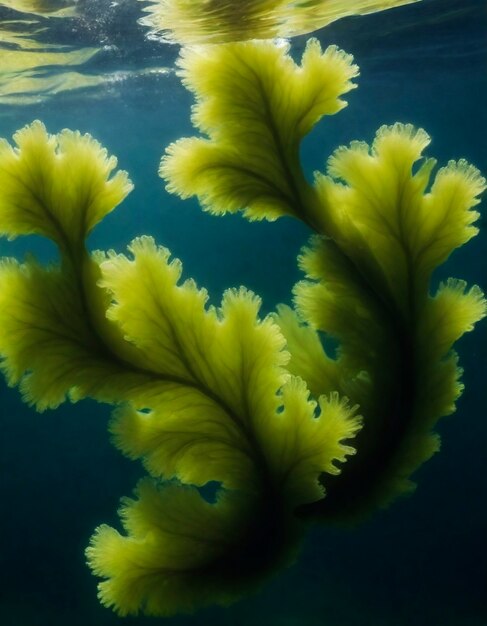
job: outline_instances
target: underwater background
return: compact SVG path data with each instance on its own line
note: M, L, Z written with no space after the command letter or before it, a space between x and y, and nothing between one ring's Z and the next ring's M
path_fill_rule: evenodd
M118 526L116 511L120 497L129 494L142 469L111 446L106 430L111 408L88 401L39 414L20 402L19 394L0 381L0 626L94 626L152 624L175 626L487 626L487 393L487 325L485 321L458 343L466 388L455 414L440 421L441 451L416 474L417 491L354 529L316 527L308 534L299 562L270 581L259 593L227 609L206 609L195 615L172 618L119 618L96 601L96 580L85 564L84 550L95 527L103 522ZM3 97L0 87L0 136L9 139L14 131L35 119L41 119L52 134L66 127L90 133L119 158L119 166L128 171L136 189L91 235L90 247L122 250L135 235L151 234L184 262L184 273L208 289L215 304L225 288L245 285L263 297L263 312L272 311L279 302L290 302L292 286L300 277L295 258L310 234L304 225L286 218L272 224L247 222L239 216L214 217L202 212L195 200L182 201L167 193L157 171L160 156L171 141L194 133L189 117L192 100L172 71L178 48L147 37L144 27L136 23L141 11L136 1L109 2L86 2L84 19L61 21L47 34L74 47L103 46L80 70L86 76L98 76L94 86L63 91ZM346 97L350 105L338 115L324 119L302 146L308 175L322 166L335 147L355 139L371 141L378 126L401 121L424 127L434 140L427 152L441 163L463 157L487 173L487 6L483 0L424 0L416 4L366 16L343 19L314 34L325 46L333 42L352 54L360 68L359 87ZM487 218L484 206L479 236L448 259L436 281L452 275L487 288ZM46 243L35 239L0 243L0 254L22 257L28 249L44 260L54 253ZM0 1L0 25L16 17ZM298 37L292 43L293 54L299 57L307 37ZM0 49L0 75L4 51Z

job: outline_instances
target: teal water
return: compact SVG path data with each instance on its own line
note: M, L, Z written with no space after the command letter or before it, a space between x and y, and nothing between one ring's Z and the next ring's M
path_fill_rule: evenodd
M467 335L458 346L465 372L466 391L455 414L439 423L443 449L417 473L418 491L354 530L315 528L309 535L298 563L275 578L259 593L227 609L207 609L195 615L167 619L119 618L97 603L96 582L85 565L83 553L94 527L103 522L119 525L115 513L120 497L129 493L142 471L111 446L105 430L111 408L88 401L39 415L21 403L17 391L0 386L0 626L101 626L150 623L174 626L485 626L487 622L487 473L484 467L487 449L487 326L484 320L473 335ZM70 23L69 33L57 24L48 35L80 46L103 44L107 49L89 62L83 72L104 73L111 78L95 88L68 92L22 104L0 102L0 136L10 138L15 130L38 117L53 134L66 126L91 133L117 157L136 185L133 194L91 235L91 247L122 249L136 235L149 233L184 261L185 274L208 288L215 304L225 288L244 284L262 296L264 312L273 310L277 302L289 302L292 285L300 278L295 258L309 234L304 226L284 219L272 224L249 224L239 217L216 218L203 213L195 200L183 202L166 193L156 171L164 147L180 136L194 134L189 121L191 99L171 70L178 49L146 38L143 27L136 25L137 3L126 1L110 12L110 3L86 2L86 20ZM417 4L366 17L345 19L315 34L325 44L334 43L354 54L361 71L358 89L348 95L349 107L333 118L326 118L303 145L303 158L309 173L320 167L335 146L356 139L370 141L380 124L402 121L424 127L433 138L428 153L443 162L464 157L487 172L487 8L482 0L425 0ZM452 256L437 278L456 276L487 289L487 219L484 215L479 237ZM49 247L34 240L27 242L0 242L0 254L21 256L29 248L45 259L53 255ZM306 37L295 40L292 51L299 55ZM13 17L0 3L0 23Z

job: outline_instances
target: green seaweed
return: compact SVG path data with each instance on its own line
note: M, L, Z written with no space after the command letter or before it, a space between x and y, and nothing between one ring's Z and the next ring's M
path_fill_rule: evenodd
M293 562L309 520L356 522L413 488L412 473L438 449L437 419L451 412L462 389L453 343L487 313L481 289L451 279L430 294L431 272L475 233L476 205L486 183L477 170L463 161L451 162L431 176L436 162L421 157L430 140L425 132L403 123L380 128L371 147L360 141L339 149L330 157L326 174L317 173L312 184L308 182L299 162L300 142L322 116L339 112L358 72L351 57L333 46L324 51L311 39L298 66L286 49L269 42L250 42L184 49L178 66L182 80L197 95L192 120L204 136L180 140L168 148L160 169L170 191L185 197L197 195L204 209L217 214L241 211L251 219L276 219L286 215L302 220L316 232L298 260L307 277L294 288L295 308L281 307L275 315L259 318L260 299L244 288L226 291L219 307L209 305L207 293L191 280L181 281L182 265L149 237L136 238L126 254L87 252L87 234L132 190L128 176L93 138L66 130L52 137L39 121L15 133L15 148L5 141L0 144L0 233L10 238L34 233L50 238L59 248L59 263L44 267L31 258L24 263L4 258L0 267L0 355L8 383L19 386L24 400L40 411L87 397L116 405L109 427L116 447L132 459L141 459L148 474L120 507L122 533L104 524L95 531L87 551L88 564L99 577L99 599L122 615L138 613L165 615L191 611L208 604L228 604L262 583L268 574ZM328 355L318 334L332 336L340 345L335 355ZM214 503L208 501L200 489L214 480L219 485Z

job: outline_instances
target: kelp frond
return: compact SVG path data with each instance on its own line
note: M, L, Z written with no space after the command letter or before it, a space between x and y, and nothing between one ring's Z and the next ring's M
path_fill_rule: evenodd
M461 160L440 168L431 182L435 161L422 155L431 140L424 130L400 123L379 128L372 146L357 141L339 149L330 157L326 174L316 173L313 186L307 182L299 162L299 141L323 115L337 112L342 106L340 96L352 87L351 79L358 73L350 57L333 47L322 53L316 41L308 43L300 68L289 58L287 49L253 41L185 51L180 64L184 83L197 96L192 121L208 138L181 139L168 148L159 172L166 179L167 189L184 197L196 195L205 210L215 213L241 210L249 219L294 216L318 232L298 260L308 279L295 285L296 314L282 307L277 318L291 354L290 372L305 379L315 395L338 391L360 405L365 425L358 437L359 454L349 461L340 480L322 477L328 496L302 513L356 519L412 488L411 475L439 446L433 427L440 416L450 413L461 390L456 356L451 350L453 342L485 315L485 301L478 287L467 291L462 283L450 282L433 297L429 294L432 271L475 234L476 207L486 182L477 169ZM333 359L321 347L318 331L340 343Z
M306 207L301 196L307 193L307 184L299 168L299 143L322 116L335 114L347 104L341 97L355 87L352 81L359 73L353 58L334 46L329 47L323 52L317 40L309 40L299 66L289 57L289 47L278 47L270 42L253 42L184 49L179 64L182 82L197 96L192 118L196 127L209 137L182 139L171 145L161 163L160 173L168 182L168 190L185 198L197 194L204 209L216 214L242 210L251 219L274 219L283 215L292 215L307 220L308 216L299 214Z
M121 614L171 615L214 603L226 605L260 583L266 575L292 561L306 519L355 521L414 488L412 473L439 448L436 420L452 411L462 388L454 343L486 314L486 302L480 289L450 278L432 295L430 284L434 269L475 234L476 208L486 180L466 161L451 162L432 176L436 161L422 157L430 137L407 123L381 127L370 147L362 141L338 149L329 159L326 173L316 173L313 184L307 182L299 161L299 143L322 116L339 112L358 72L350 56L332 46L323 52L316 41L308 43L299 67L290 58L287 49L265 42L236 43L184 50L179 67L184 83L197 95L192 120L205 137L181 140L169 148L160 168L170 190L185 198L196 194L205 208L214 213L242 211L251 219L297 217L317 232L298 258L306 277L294 288L295 310L281 306L275 316L259 317L260 298L244 288L226 291L218 308L209 304L207 292L182 277L182 263L148 237L134 239L126 254L86 252L85 237L132 189L127 174L115 171L116 160L89 136L65 130L52 137L38 121L15 134L15 146L0 142L0 233L10 238L33 233L50 238L59 248L59 263L44 267L31 258L23 263L7 258L0 263L0 362L9 384L19 386L26 400L40 410L88 397L117 405L109 427L115 444L128 457L142 461L148 475L120 508L122 532L102 524L96 531L87 550L88 564L103 580L99 586L100 600ZM319 340L323 333L339 345L331 355ZM218 485L214 503L203 497L207 483Z
M110 427L115 444L129 457L141 460L150 475L138 487L134 499L126 499L121 510L124 535L103 525L96 532L87 552L90 565L101 578L100 599L122 615L141 611L161 615L186 612L209 603L227 604L255 585L270 571L292 558L299 534L295 508L324 497L318 478L323 472L335 474L348 455L355 453L349 442L361 426L356 408L334 394L311 401L304 382L289 375L284 368L288 358L279 327L272 318L259 319L260 298L245 289L225 291L220 307L207 306L207 293L189 280L181 281L182 264L147 236L133 241L126 256L111 252L88 255L83 242L93 227L119 203L132 187L125 172L113 172L117 161L89 136L66 131L52 137L38 121L15 134L16 148L4 140L0 147L0 220L2 232L10 238L34 232L54 240L60 251L60 263L44 268L31 258L23 264L8 258L0 264L0 348L3 369L10 385L19 385L26 400L41 410L88 396L117 405ZM197 489L211 480L221 485L216 503L208 503Z

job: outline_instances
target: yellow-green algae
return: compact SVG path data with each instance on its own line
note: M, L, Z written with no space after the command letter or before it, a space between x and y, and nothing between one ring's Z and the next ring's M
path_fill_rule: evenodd
M453 343L487 312L481 290L451 279L430 295L431 272L475 233L476 205L486 183L475 168L460 160L439 169L431 183L434 160L421 157L430 140L425 132L403 123L380 128L371 147L359 141L338 149L329 160L327 172L308 182L298 160L300 140L323 115L338 112L357 72L351 57L333 46L322 52L317 41L310 41L298 66L284 48L265 41L191 48L183 51L179 69L184 82L197 96L192 120L205 136L179 141L169 147L160 168L170 190L184 197L197 195L205 209L215 213L242 211L252 219L275 219L286 214L302 220L317 232L298 260L307 277L295 287L296 311L282 306L276 316L259 317L260 298L243 288L225 292L220 307L209 306L207 292L181 277L182 264L147 236L133 241L127 255L86 251L86 236L132 189L126 172L114 173L116 162L92 137L66 130L52 137L38 121L16 133L13 148L5 139L0 145L0 232L9 238L34 233L50 238L59 248L59 263L45 267L32 260L3 259L0 269L0 354L8 384L18 385L25 400L40 410L88 397L116 405L110 427L115 444L130 458L142 460L148 474L120 509L123 533L104 525L97 529L86 552L90 566L100 578L99 599L122 615L138 613L165 615L191 611L210 603L227 604L239 598L271 572L292 562L307 519L355 521L411 489L411 474L439 447L433 429L438 418L452 411L461 388ZM336 357L326 355L317 332L326 332L340 341ZM204 499L198 489L213 480L221 486L214 504Z

